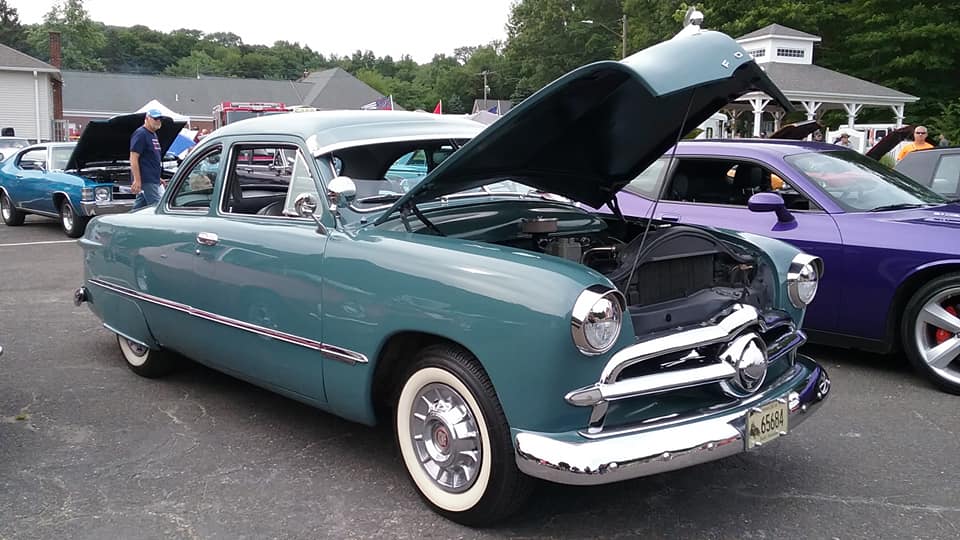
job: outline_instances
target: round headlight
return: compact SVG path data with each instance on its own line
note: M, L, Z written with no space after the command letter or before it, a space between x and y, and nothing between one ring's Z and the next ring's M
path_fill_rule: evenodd
M109 201L111 195L110 188L106 187L96 187L95 190L95 201L102 202Z
M619 291L601 286L594 286L582 292L576 302L572 313L571 328L573 340L580 351L587 355L597 355L608 351L614 344L619 336L622 324L625 301Z
M822 259L802 253L796 256L791 263L788 273L787 285L790 301L796 308L804 308L815 298L818 287L819 280L822 275Z

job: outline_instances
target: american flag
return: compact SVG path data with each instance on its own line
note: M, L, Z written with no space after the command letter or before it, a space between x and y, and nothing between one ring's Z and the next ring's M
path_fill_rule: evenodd
M392 95L389 95L376 100L360 107L365 110L393 110L393 100Z

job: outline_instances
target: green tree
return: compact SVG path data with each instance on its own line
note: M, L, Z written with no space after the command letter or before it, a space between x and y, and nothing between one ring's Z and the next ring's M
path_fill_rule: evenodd
M7 0L0 0L0 42L15 49L23 51L28 47L26 31L20 22L17 9L8 5Z
M61 35L63 65L64 69L72 69L94 71L102 71L105 67L100 59L107 42L103 24L91 20L81 0L61 0L53 5L45 16L42 24L32 27L27 37L33 51L49 59L49 31L59 31Z

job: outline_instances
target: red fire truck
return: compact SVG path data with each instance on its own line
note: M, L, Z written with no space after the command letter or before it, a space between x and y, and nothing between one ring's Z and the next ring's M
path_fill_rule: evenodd
M215 129L240 120L267 115L286 113L291 110L284 103L274 102L232 102L226 101L216 105L213 109L213 117Z

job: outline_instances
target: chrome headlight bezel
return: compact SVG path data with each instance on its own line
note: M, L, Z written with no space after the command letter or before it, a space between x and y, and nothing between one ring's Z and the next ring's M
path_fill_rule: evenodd
M574 343L581 352L588 356L594 356L602 354L610 350L616 343L623 325L623 317L626 310L626 300L619 290L600 285L594 285L584 290L578 297L573 308L571 318L571 332ZM604 324L614 327L598 342L593 338L592 325Z
M94 189L90 187L82 187L81 190L81 201L94 201Z
M111 188L104 186L99 186L94 189L94 200L97 202L105 202L110 201L111 197Z
M816 296L819 282L823 274L823 261L818 257L804 253L799 253L792 259L787 276L787 288L788 296L792 305L799 309L803 309L811 303ZM809 289L812 282L812 291Z

